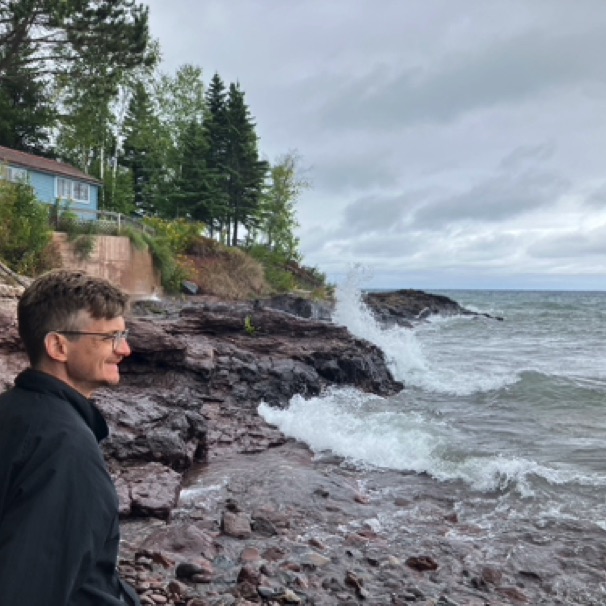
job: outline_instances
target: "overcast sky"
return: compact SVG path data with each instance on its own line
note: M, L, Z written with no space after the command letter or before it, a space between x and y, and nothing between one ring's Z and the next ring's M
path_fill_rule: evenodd
M171 73L186 62L202 67L207 84L216 70L226 83L239 80L257 124L261 154L271 161L290 150L298 150L313 186L298 202L299 233L305 264L317 266L337 283L358 263L372 276L364 286L395 288L497 288L606 290L606 4L605 0L186 0L149 0L152 35L159 40L163 54L163 71Z

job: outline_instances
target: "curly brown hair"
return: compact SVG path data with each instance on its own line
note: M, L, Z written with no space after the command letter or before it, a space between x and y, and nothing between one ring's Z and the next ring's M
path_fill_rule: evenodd
M24 345L32 366L36 366L42 360L45 349L44 339L48 333L54 331L81 330L82 312L86 312L94 319L111 319L124 315L128 308L128 295L105 279L87 274L79 270L58 269L47 272L35 280L24 292L19 301L17 310L19 334Z

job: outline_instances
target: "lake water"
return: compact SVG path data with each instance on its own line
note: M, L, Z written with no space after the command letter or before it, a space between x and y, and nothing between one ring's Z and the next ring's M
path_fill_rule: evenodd
M285 411L261 405L259 411L266 420L319 453L331 451L362 470L396 470L428 474L446 493L458 495L457 510L460 519L483 530L479 540L487 541L486 552L493 555L535 550L535 567L557 565L563 549L587 549L588 572L568 570L555 580L555 594L570 597L559 603L606 604L606 582L603 546L606 540L606 292L439 291L471 310L504 318L502 322L482 317L435 318L412 329L397 328L381 329L360 300L360 293L353 285L341 289L334 321L346 325L351 332L382 347L395 377L405 382L405 390L392 398L381 398L349 389L332 390L308 401L296 396Z

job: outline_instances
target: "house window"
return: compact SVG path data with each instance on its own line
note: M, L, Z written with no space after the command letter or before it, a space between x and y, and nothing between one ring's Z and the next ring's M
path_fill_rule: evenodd
M8 166L8 180L12 182L19 182L23 183L27 182L27 170L23 168L16 168L18 167Z
M83 203L88 203L90 200L90 187L88 184L63 178L57 178L57 198L72 200Z
M84 202L89 203L89 185L85 183L79 182L72 182L73 187L72 188L73 198L80 202Z
M71 197L71 181L61 178L57 178L57 198L70 199Z

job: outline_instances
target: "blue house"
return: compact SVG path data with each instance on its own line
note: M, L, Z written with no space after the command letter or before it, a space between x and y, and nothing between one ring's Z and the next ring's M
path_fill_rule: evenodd
M99 192L102 182L86 174L73 166L57 161L0 146L0 178L6 179L13 182L27 182L33 187L36 196L40 202L54 205L58 201L69 203L69 209L84 219L95 220L98 208Z

